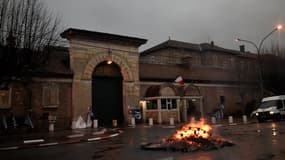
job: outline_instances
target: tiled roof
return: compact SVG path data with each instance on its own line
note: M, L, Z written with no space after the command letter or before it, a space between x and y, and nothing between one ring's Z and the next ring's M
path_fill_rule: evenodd
M193 51L202 52L212 51L225 53L232 54L240 55L242 53L240 52L235 50L227 49L217 46L213 44L206 43L196 44L185 42L173 40L169 40L157 45L142 52L141 51L141 55L143 55L148 54L161 49L170 48L175 48L189 50Z

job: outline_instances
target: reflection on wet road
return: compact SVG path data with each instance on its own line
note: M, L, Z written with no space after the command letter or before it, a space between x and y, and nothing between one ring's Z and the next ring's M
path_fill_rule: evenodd
M272 122L268 122L259 124L259 123L243 125L234 126L230 126L220 127L216 129L219 134L225 138L232 140L236 145L232 147L224 148L219 149L214 151L202 151L190 153L155 151L148 151L140 150L139 145L142 142L147 141L149 142L158 141L170 135L175 132L175 130L158 128L147 129L143 128L127 129L124 135L117 139L112 139L115 141L122 141L123 144L120 149L116 152L111 150L105 154L105 157L101 157L101 159L134 159L141 160L145 159L164 160L189 160L193 159L210 160L223 160L221 159L230 160L237 160L242 159L259 160L282 159L285 157L285 145L283 144L285 141L285 128L284 126L285 122L280 122L276 123ZM109 157L115 154L115 157Z
M51 147L9 151L0 153L1 158L12 160L21 159L38 160L39 158L42 160L52 159L69 160L136 160L214 160L280 160L285 159L285 122L280 122L276 123L272 122L260 123L232 126L224 126L216 128L217 132L224 138L232 140L236 145L232 147L227 147L212 151L202 151L182 153L183 152L161 151L147 151L139 149L142 142L152 142L159 141L163 138L167 138L174 133L176 129L158 127L148 128L142 126L134 128L126 128L124 133L117 137L111 139L89 143L85 143L68 145L62 145Z

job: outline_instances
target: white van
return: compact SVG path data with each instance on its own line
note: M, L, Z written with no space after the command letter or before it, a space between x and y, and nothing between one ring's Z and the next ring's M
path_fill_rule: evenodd
M285 117L285 95L278 95L280 96L275 96L263 98L260 105L258 109L253 112L253 114L258 118L256 119L260 122L264 122L262 121L270 119L278 121L283 117Z

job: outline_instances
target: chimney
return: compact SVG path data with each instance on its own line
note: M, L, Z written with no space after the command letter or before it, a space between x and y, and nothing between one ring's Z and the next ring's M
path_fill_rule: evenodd
M214 41L212 41L210 43L212 48L213 46L214 48Z
M245 45L241 45L239 46L240 48L240 52L243 52L244 54L245 50Z

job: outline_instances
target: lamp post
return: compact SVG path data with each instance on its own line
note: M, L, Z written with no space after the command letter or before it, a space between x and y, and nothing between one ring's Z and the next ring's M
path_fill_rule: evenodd
M262 69L261 62L261 58L260 54L262 47L263 44L266 39L275 32L282 29L284 27L281 25L276 26L270 33L269 33L262 39L258 45L255 43L251 41L238 38L237 37L236 41L245 42L250 44L254 46L257 52L258 58L258 68L259 66L258 70L259 80L261 82L259 82L261 94L262 97L263 95L264 89L263 84Z

